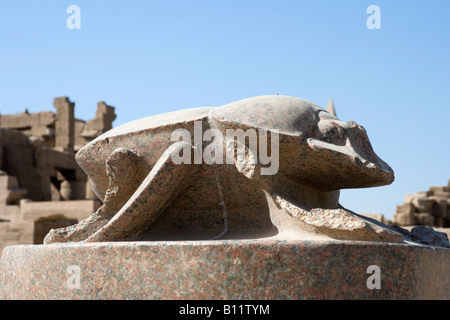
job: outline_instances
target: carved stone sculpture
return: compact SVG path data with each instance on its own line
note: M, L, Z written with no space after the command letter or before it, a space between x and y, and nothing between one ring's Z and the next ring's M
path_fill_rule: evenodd
M64 242L94 242L128 240L219 239L257 238L262 237L288 238L327 237L342 239L401 242L403 236L385 226L358 215L339 205L339 189L385 186L393 182L394 174L391 168L376 155L372 148L364 128L352 121L344 123L322 108L299 98L275 95L249 98L222 106L190 109L153 116L128 123L108 131L81 149L76 156L78 163L88 175L94 190L103 204L92 216L76 225L51 231L45 238L45 243ZM251 146L251 140L256 138L258 143L257 147ZM243 133L247 138L243 140L236 136Z

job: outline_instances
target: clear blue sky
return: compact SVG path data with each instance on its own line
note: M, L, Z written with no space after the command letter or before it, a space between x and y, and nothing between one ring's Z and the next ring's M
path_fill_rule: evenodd
M432 185L446 185L450 174L450 0L415 1L407 0L341 0L288 1L272 0L95 1L2 1L0 7L0 110L2 114L51 110L54 96L69 96L76 104L76 117L85 120L94 117L97 102L103 100L116 107L117 118L113 126L155 114L192 107L215 106L256 95L275 94L296 96L325 107L330 97L334 100L339 118L344 121L353 120L364 126L378 155L393 167L397 180L390 186L367 189L341 191L341 204L359 213L382 213L391 218L396 206L403 203L404 194L425 190ZM67 7L73 3L81 8L81 30L70 30L66 27ZM381 8L381 30L370 30L366 27L367 7L374 4Z

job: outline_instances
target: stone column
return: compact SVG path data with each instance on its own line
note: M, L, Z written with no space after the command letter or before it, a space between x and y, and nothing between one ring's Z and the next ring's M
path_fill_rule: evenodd
M97 105L96 118L101 119L99 124L101 128L97 128L99 129L101 133L103 133L111 129L112 129L112 122L115 120L116 116L115 112L115 108L106 104L104 101L100 101Z
M60 194L62 199L67 201L72 199L72 190L70 182L66 180L65 180L61 182L60 190Z
M57 110L56 114L55 129L55 147L61 149L65 151L73 151L74 147L74 107L75 103L71 102L68 97L54 98L54 106Z

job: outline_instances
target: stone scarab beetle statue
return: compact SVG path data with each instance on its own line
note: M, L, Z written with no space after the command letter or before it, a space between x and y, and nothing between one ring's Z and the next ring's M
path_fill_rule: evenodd
M92 242L130 240L144 240L235 239L268 237L281 238L322 238L401 242L402 236L384 225L358 215L339 205L339 190L346 188L362 188L386 185L393 182L394 174L391 168L374 153L364 128L351 121L344 123L319 106L295 97L274 95L249 98L222 106L188 109L145 118L122 125L103 134L82 148L76 155L76 160L89 177L92 187L104 204L88 218L75 225L50 231L43 243L66 242ZM246 139L235 139L235 134L243 132ZM255 138L258 146L250 146Z

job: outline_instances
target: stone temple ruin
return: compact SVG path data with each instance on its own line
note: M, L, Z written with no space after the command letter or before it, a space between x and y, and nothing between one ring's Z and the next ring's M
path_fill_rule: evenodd
M396 213L393 217L394 223L400 226L423 225L444 228L450 228L450 179L448 185L449 186L431 186L428 191L413 193L415 194L406 194L404 200L404 204L397 206Z
M16 244L39 244L51 228L67 226L86 218L101 205L90 186L84 173L76 163L74 155L80 148L101 134L111 129L115 117L115 109L104 102L98 102L95 118L85 121L74 118L75 103L70 101L68 97L54 98L55 112L46 111L35 113L27 112L0 116L0 251L6 246Z

